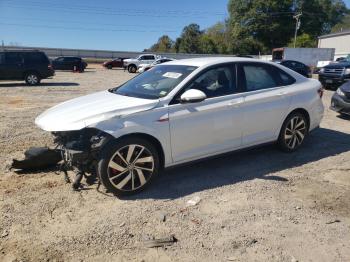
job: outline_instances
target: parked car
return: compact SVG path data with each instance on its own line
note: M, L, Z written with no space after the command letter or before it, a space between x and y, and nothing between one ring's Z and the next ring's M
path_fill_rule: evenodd
M350 80L350 61L346 61L342 62L330 64L320 69L319 74L319 80L322 84L324 86L327 88L336 88L343 84L345 82Z
M174 59L168 58L161 58L159 59L158 59L154 62L151 64L143 64L139 65L138 70L139 73L143 73L143 72L147 71L157 65L168 62L173 61L174 61Z
M331 109L343 115L350 115L350 81L349 81L340 86L334 94L331 101Z
M111 69L116 67L117 68L123 68L124 66L124 59L127 59L125 58L115 58L117 59L110 60L103 63L103 66L108 69Z
M136 73L139 65L144 64L151 64L159 58L160 58L159 56L152 54L143 54L145 55L140 55L140 56L136 58L126 59L124 61L124 68L126 68L127 69L129 73Z
M54 71L46 54L43 52L35 50L17 50L13 51L7 50L9 51L0 51L0 80L24 80L29 85L35 85L39 84L42 79L48 78L54 76Z
M139 75L118 87L67 101L48 110L37 117L35 122L40 128L54 133L55 140L64 151L68 163L79 168L83 172L97 172L102 184L110 191L119 196L134 194L147 187L162 169L195 160L261 144L277 142L282 150L288 152L296 151L303 143L309 132L318 127L323 116L322 91L321 83L314 79L308 79L293 71L280 65L247 58L233 58L208 57L173 61L159 65L156 70L150 70Z
M81 58L79 57L63 56L65 57L59 57L53 60L52 63L54 69L57 70L71 70L71 71L75 70L80 72L84 72L88 64Z
M312 77L311 69L306 65L300 62L291 60L284 60L280 62L278 62L282 65L291 69L296 72L297 72L302 75L308 78Z

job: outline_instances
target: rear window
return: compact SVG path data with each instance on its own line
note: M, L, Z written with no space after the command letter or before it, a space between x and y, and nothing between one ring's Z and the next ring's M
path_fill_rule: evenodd
M295 79L288 74L282 70L278 68L276 68L276 70L281 80L281 85L285 86L287 85L291 85L295 83L296 81Z

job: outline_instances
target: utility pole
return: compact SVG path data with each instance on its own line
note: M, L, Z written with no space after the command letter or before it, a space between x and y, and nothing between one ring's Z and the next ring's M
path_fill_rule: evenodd
M294 48L296 48L296 43L298 30L300 29L301 23L300 18L302 15L302 13L298 13L300 14L296 14L296 15L292 17L295 19L296 19L296 26L295 30L294 43Z

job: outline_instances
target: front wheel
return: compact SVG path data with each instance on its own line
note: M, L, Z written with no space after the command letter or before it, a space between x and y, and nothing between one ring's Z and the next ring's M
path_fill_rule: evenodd
M134 65L130 65L128 68L128 72L131 73L136 73L137 69L138 68Z
M40 78L38 74L36 73L29 73L25 76L25 80L27 84L32 86L37 85L40 83Z
M308 133L308 122L306 118L303 114L297 112L291 114L285 121L282 126L279 137L278 142L281 149L286 152L292 152L297 150L303 143Z
M98 173L102 183L107 190L118 196L122 196L135 194L145 189L158 174L159 170L159 157L156 148L146 140L139 138L126 138L126 139L111 142L108 146L101 151L101 158L98 163Z

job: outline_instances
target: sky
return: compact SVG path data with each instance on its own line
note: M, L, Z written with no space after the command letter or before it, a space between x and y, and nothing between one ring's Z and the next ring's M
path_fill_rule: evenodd
M141 51L155 43L160 36L166 34L175 40L181 33L183 27L191 23L198 23L203 30L219 21L223 21L228 17L227 8L228 0L134 0L130 1L112 0L95 1L91 0L0 0L0 43L4 40L5 45L11 43L19 44L24 46L90 49L128 51ZM350 0L345 0L346 5L350 8Z

